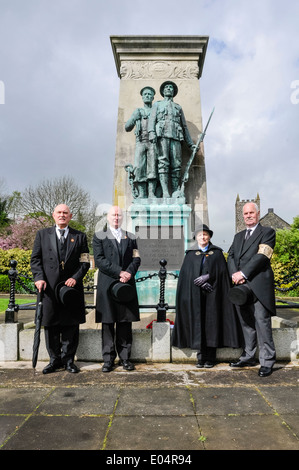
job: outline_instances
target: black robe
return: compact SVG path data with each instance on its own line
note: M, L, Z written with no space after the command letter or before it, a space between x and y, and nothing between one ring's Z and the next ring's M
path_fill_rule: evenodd
M89 252L86 235L81 232L69 227L69 233L65 243L67 244L66 257L63 271L60 268L60 264L55 225L52 227L43 229L37 232L31 256L31 268L34 278L34 282L41 280L46 281L47 286L44 292L43 303L43 311L42 326L69 325L73 325L85 323L85 306L83 284L83 279L89 269L90 265L88 258ZM65 281L72 276L76 281L75 289L79 292L79 300L75 308L65 307L58 301L55 291L56 287L60 282Z
M120 246L121 254L118 249L118 243L108 228L95 234L93 240L93 248L95 264L99 270L98 275L96 306L96 322L110 323L119 322L132 322L139 321L140 317L137 293L135 282L135 275L137 272L141 261L139 255L136 239L132 233L122 231L122 238ZM109 289L113 282L119 279L120 271L128 271L132 276L128 283L134 288L134 297L131 301L124 304L115 301L109 293Z
M196 244L187 251L179 275L176 297L176 315L172 338L172 345L176 347L201 350L203 334L205 337L205 342L208 347L228 347L239 348L242 343L242 336L235 308L226 296L230 287L231 287L226 262L221 248L210 244L207 253L202 253ZM207 292L194 284L194 279L208 272L210 276L209 281L213 288L213 292Z

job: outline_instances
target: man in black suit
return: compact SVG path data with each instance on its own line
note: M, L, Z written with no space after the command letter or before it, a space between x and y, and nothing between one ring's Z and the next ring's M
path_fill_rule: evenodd
M274 277L270 262L275 244L275 231L269 227L264 227L259 224L260 213L256 203L245 203L243 210L243 216L247 229L236 234L228 255L228 267L233 283L237 286L242 286L242 290L247 289L247 294L252 297L243 305L237 306L244 336L244 350L238 362L231 363L231 367L255 366L255 355L258 344L259 348L259 358L260 364L259 375L263 377L270 375L275 361L275 348L272 336L271 316L276 315L274 285Z
M134 235L121 229L123 218L122 210L116 206L112 206L107 215L108 226L102 231L96 232L93 239L93 245L95 265L99 269L98 276L96 307L96 322L102 322L102 353L104 362L102 372L109 372L113 369L117 353L121 364L125 370L133 370L134 366L130 360L132 341L132 322L140 320L137 294L134 277L140 265L140 258L136 240ZM116 289L124 291L121 296L117 295Z
M74 363L74 357L77 349L79 338L79 324L85 322L85 310L83 284L82 280L90 266L87 239L85 234L67 226L72 217L69 207L64 204L60 204L54 209L53 216L56 225L52 227L43 229L37 232L31 258L31 268L36 286L39 292L43 291L43 314L42 325L44 326L46 345L50 358L50 362L43 370L44 374L54 372L63 366L67 371L75 373L80 371Z

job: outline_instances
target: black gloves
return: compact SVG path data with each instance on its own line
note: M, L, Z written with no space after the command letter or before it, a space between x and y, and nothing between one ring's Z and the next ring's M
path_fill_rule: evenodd
M200 287L207 292L211 292L213 291L213 287L207 282L209 278L209 274L206 274L199 277L194 280L194 284Z

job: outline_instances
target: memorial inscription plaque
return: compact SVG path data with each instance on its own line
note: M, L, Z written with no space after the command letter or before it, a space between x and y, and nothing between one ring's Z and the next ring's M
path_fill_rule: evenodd
M166 270L179 270L183 261L184 253L184 233L183 226L140 226L136 226L136 232L138 247L142 262L141 271L158 271L160 267L159 261L164 258L167 262Z

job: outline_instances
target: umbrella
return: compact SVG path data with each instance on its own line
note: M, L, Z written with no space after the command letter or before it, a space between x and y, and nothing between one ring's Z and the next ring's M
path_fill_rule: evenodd
M36 366L38 356L38 352L40 341L40 334L42 318L42 308L43 288L38 294L37 301L37 305L35 317L35 329L33 345L33 350L32 365L34 369Z

